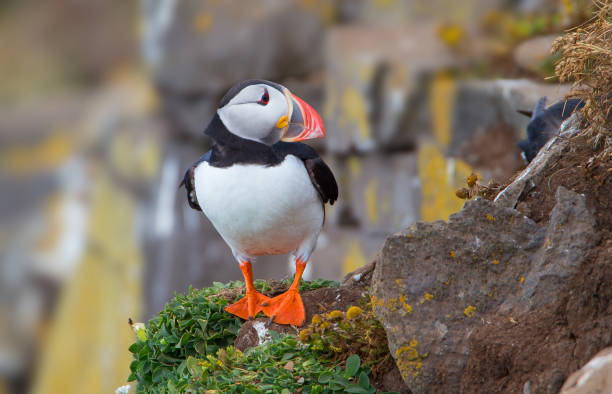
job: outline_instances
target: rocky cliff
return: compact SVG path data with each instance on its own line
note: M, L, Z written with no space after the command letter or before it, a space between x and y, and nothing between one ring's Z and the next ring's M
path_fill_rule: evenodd
M524 171L498 193L487 193L465 203L464 207L447 221L419 222L386 239L375 261L350 274L339 284L327 281L305 282L302 289L308 317L306 326L299 328L269 324L264 317L243 324L224 315L220 307L241 296L243 289L238 285L223 285L178 297L156 318L150 322L131 349L136 358L132 366L133 376L142 391L166 385L166 380L183 389L221 388L238 391L263 389L314 392L391 390L405 393L458 392L557 393L565 382L568 392L594 392L611 389L605 377L606 353L597 357L577 377L567 378L597 353L612 344L612 163L609 156L597 154L572 119ZM285 290L287 282L260 282L260 289L271 296ZM252 372L248 382L237 378L243 368ZM587 382L592 391L576 391Z

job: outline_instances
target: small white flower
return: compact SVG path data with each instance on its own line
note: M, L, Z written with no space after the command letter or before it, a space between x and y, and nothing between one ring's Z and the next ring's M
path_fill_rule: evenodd
M115 394L128 394L130 390L131 386L129 385L125 385L120 387L115 390Z

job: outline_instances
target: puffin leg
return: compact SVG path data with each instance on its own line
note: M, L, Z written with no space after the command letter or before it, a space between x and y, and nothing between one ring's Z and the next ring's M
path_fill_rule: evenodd
M245 281L246 291L246 296L235 303L224 308L225 311L246 320L252 320L262 309L261 304L265 302L269 302L270 298L256 291L256 290L253 284L253 276L251 263L248 261L240 261L239 264Z
M301 298L299 294L299 283L307 263L299 258L296 258L296 271L293 282L286 292L271 299L264 305L262 309L264 313L272 318L275 323L282 324L289 324L297 326L303 325L305 318L305 309Z

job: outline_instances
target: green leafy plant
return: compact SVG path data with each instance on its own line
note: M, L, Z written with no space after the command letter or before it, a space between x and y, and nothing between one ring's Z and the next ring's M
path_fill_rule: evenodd
M208 355L205 359L188 358L183 371L183 381L188 382L188 389L197 392L242 393L253 392L290 393L300 389L305 393L331 393L338 392L373 393L377 390L371 385L368 377L369 369L362 367L358 356L354 355L348 358L345 367L334 366L319 357L318 353L309 347L299 343L293 336L278 336L270 343L252 348L243 353L231 347L219 350L215 356Z
M315 280L310 281L300 280L299 291L301 292L319 289L320 288L336 288L340 285L338 281L329 280L320 278ZM265 294L266 293L272 291L272 288L268 282L264 280L258 279L254 281L254 285L257 290ZM287 288L291 285L293 278L286 278L282 280L281 279L280 284L286 288Z
M320 278L312 281L306 281L302 280L300 283L299 290L301 292L313 290L320 288L336 288L339 286L339 282L325 279ZM282 280L282 283L288 287L291 285L292 279L289 278Z
M240 319L222 310L239 292L239 281L226 284L216 283L211 287L200 290L189 288L188 293L176 295L157 316L149 321L145 329L145 340L140 340L144 335L139 335L139 340L130 346L129 350L135 355L130 367L131 371L128 381L136 380L140 383L147 384L159 383L169 378L173 368L178 366L189 356L213 354L219 349L233 344L241 324Z
M347 358L344 372L340 367L336 367L333 371L322 373L318 379L318 383L327 384L331 390L352 393L376 393L376 388L370 384L368 374L368 368L365 369L361 368L361 361L358 355L352 354Z

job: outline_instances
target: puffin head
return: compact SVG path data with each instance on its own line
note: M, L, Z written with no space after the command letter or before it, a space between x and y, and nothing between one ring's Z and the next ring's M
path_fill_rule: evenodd
M217 113L228 131L239 137L268 145L272 145L280 141L293 142L323 137L325 133L324 127L320 117L312 107L280 84L263 80L246 80L232 87L221 100Z

